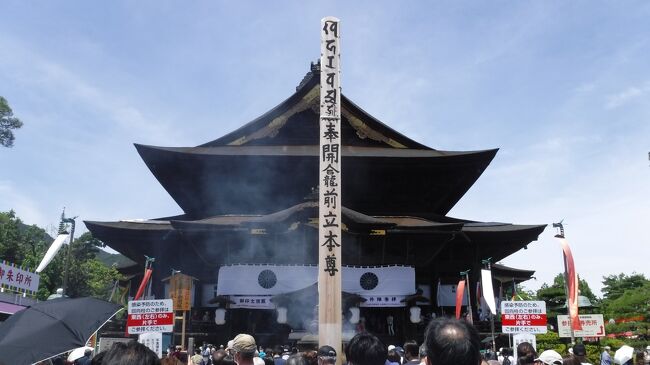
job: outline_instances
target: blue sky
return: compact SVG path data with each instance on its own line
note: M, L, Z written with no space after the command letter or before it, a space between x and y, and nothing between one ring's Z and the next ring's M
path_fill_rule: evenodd
M178 207L150 173L134 149L133 142L165 146L194 146L218 137L257 117L289 96L319 52L319 19L330 14L342 20L342 83L344 93L371 114L406 135L433 148L451 150L501 149L493 163L450 214L461 218L529 224L550 223L564 218L579 274L599 293L602 275L635 271L649 276L650 239L646 229L650 216L650 68L647 61L650 54L650 3L642 1L606 2L500 2L389 2L377 1L341 2L129 1L90 2L4 1L0 3L0 91L26 125L18 133L14 149L0 149L0 211L14 209L26 223L55 227L63 205L69 214L92 220L150 218L180 213ZM562 270L561 250L550 227L528 248L504 260L504 264L537 270L536 279L526 285L533 290Z

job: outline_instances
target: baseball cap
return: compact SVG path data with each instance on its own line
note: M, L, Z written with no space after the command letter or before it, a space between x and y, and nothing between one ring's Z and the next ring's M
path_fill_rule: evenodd
M338 355L337 354L334 348L330 346L326 345L321 347L318 350L318 356L321 357L335 357Z
M573 351L574 355L579 356L586 356L586 349L584 345L585 344L578 343L573 347Z
M538 358L537 358L533 361L540 361L548 365L561 365L563 361L563 359L561 355L555 351L553 350L546 350L541 353Z
M228 347L237 352L248 353L254 353L257 349L256 345L255 340L251 335L245 334L238 334L232 341L232 345Z

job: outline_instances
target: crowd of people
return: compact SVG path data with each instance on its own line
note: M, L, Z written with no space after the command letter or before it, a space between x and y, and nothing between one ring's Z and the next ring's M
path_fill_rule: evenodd
M503 348L498 352L482 352L478 332L475 327L465 321L452 318L438 318L431 321L425 331L425 343L419 344L414 341L406 342L403 347L387 346L375 335L365 332L356 334L348 343L343 354L339 354L332 346L323 346L317 349L300 351L296 348L280 347L265 350L258 346L253 336L246 334L239 334L225 346L218 347L206 344L195 349L192 354L184 355L179 347L171 347L163 353L163 359L158 358L157 354L145 346L135 341L114 344L112 348L91 357L88 353L74 365L272 365L333 365L339 362L348 365L613 365L609 348L605 347L599 364L589 364L585 346L578 342L565 357L553 350L545 350L538 353L531 343L525 342L519 344L515 349ZM647 350L634 358L635 365L650 364L650 345ZM633 365L629 362L620 365Z

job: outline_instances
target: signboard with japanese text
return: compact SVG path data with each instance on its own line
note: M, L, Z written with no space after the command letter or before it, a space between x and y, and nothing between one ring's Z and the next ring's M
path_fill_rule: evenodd
M273 309L277 306L271 301L271 296L230 296L229 298L233 303L230 304L230 308L237 309L235 308L258 309Z
M602 314L590 314L586 315L578 315L582 326L582 330L574 330L574 337L606 337L604 320ZM568 315L557 315L558 327L558 331L559 337L571 337L571 329Z
M361 295L367 301L360 303L359 307L405 307L406 303L402 301L407 297L402 295L398 296L375 296Z
M157 332L155 333L146 333L140 334L138 338L138 342L143 344L157 354L159 358L162 358L162 352L163 348L162 341L162 333Z
M191 308L191 293L193 286L193 281L192 277L181 273L173 274L170 280L170 297L173 301L174 305L174 310L185 311L189 311Z
M319 142L319 259L318 263L319 321L319 344L340 344L342 331L341 286L341 246L342 242L341 189L342 182L341 167L342 158L341 129L341 95L340 72L340 20L334 17L326 17L321 20L320 95ZM335 350L340 353L340 345Z
M12 263L5 261L0 261L0 287L9 289L18 292L24 292L35 293L38 289L40 278L38 274L16 266Z
M128 312L127 325L129 334L140 334L150 332L173 332L174 321L173 304L172 299L158 299L156 300L147 300L129 301L128 306Z
M502 301L501 307L502 333L547 333L547 327L546 304L544 301Z

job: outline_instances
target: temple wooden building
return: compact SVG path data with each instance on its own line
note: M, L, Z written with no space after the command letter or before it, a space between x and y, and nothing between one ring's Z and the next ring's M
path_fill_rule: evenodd
M319 141L319 65L313 65L293 95L265 114L227 135L195 147L160 147L135 144L146 165L183 211L183 215L145 220L108 222L85 221L87 228L106 244L136 262L141 269L146 255L155 258L152 293L159 298L167 295L166 279L174 268L196 278L193 302L197 324L194 332L217 344L239 332L251 331L269 345L298 339L308 331L315 303L315 272L318 256L317 200ZM440 287L456 283L460 271L470 269L471 282L478 280L482 258L497 262L535 241L546 226L472 221L446 216L450 210L474 184L496 155L497 149L474 151L443 151L427 147L395 131L343 96L342 101L342 197L343 231L342 258L346 316L351 332L363 326L397 343L416 335L429 316L441 313ZM494 264L495 284L525 281L534 273ZM225 318L214 318L217 305L226 310Z

